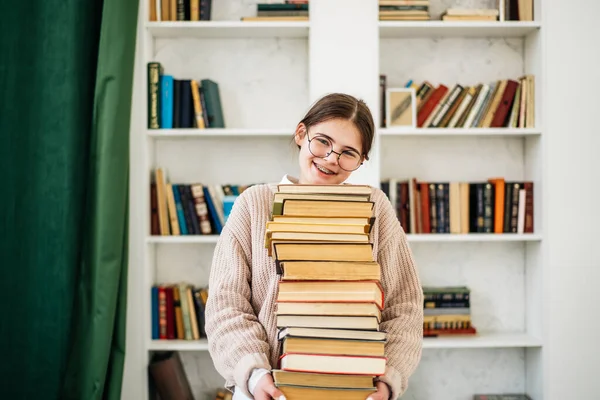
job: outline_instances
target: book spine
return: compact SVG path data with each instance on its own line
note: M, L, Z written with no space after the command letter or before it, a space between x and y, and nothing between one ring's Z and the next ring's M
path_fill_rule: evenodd
M163 129L173 129L173 76L169 75L162 75L161 78L161 122L160 127Z
M150 62L147 64L148 106L148 129L160 129L160 98L159 94L160 72L160 63L156 62Z
M534 233L534 199L533 182L530 181L522 183L526 191L525 210L525 220L524 233Z

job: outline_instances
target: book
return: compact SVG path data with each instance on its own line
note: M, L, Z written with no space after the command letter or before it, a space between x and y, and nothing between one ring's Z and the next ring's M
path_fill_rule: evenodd
M331 281L280 281L277 302L345 302L352 303L373 302L381 309L383 309L384 301L384 294L383 289L379 281L343 281L339 282Z
M150 376L158 394L162 400L194 400L190 385L178 352L156 352L148 367Z
M380 265L374 261L301 261L289 260L276 263L277 268L277 272L282 280L375 280L379 280L381 276Z
M280 358L280 369L287 371L329 373L379 376L385 374L386 361L386 357L362 356L345 356L325 354L295 353L284 353Z
M345 375L327 374L311 373L284 371L275 368L272 372L275 385L285 385L309 387L332 388L340 387L350 389L350 388L361 389L374 389L373 381L372 377L361 375Z

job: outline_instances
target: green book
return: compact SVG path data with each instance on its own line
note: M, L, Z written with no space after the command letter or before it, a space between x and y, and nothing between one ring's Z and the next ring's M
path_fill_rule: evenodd
M203 79L201 83L205 100L208 117L208 127L213 128L225 128L225 126L222 108L218 84L210 79Z

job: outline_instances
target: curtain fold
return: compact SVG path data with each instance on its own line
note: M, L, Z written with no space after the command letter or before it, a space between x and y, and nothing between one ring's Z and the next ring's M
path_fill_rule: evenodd
M94 100L94 109L90 142L90 163L87 176L87 190L84 220L82 253L73 328L74 338L72 350L68 363L61 399L120 399L125 353L125 339L127 284L129 136L133 72L137 23L138 1L104 0Z
M0 334L4 362L0 366L2 398L19 399L119 399L124 359L127 262L127 225L129 142L129 122L138 2L111 0L33 0L26 2L13 2L3 9L0 38L0 169L2 176L0 203L0 302L3 306Z

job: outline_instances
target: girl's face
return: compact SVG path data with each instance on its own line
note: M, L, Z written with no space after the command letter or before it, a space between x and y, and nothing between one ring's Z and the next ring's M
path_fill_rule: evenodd
M360 133L352 121L340 119L332 119L310 127L308 132L303 124L299 125L296 131L295 138L296 143L300 146L299 159L300 172L299 183L304 184L341 184L349 178L352 172L340 168L338 161L338 153L346 152L343 157L348 158L354 156L358 157L358 162L362 162L363 158L361 154L362 144ZM324 158L313 155L309 149L309 139L313 142L311 147L314 151L318 146L323 149L323 144L327 143L326 138L331 143L334 151Z

